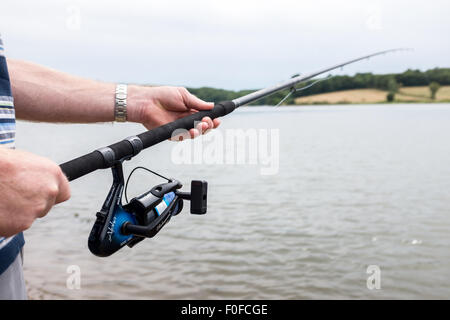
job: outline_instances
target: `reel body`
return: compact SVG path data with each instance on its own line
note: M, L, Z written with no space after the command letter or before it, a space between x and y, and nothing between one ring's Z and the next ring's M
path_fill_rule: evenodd
M122 205L122 197L124 190L124 183L122 162L119 162L112 167L113 183L101 210L96 215L96 220L92 228L88 241L89 250L95 255L105 257L114 253L126 245L131 247L146 238L152 238L163 228L172 217L180 213L183 208L183 200L191 200L191 214L205 214L207 209L207 181L191 181L191 193L178 191L183 185L177 180L172 179L165 183L159 184L147 192L130 200L128 204Z

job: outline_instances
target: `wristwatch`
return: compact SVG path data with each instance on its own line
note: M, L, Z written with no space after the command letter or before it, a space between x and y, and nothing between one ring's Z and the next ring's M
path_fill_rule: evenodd
M114 108L115 121L120 122L126 122L127 120L127 85L125 84L118 84L116 85L115 96L115 110Z

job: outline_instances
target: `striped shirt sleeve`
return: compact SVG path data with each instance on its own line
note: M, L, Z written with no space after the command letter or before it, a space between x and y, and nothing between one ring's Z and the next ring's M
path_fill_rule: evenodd
M15 147L15 118L14 101L12 95L9 76L6 62L4 46L0 35L0 147L13 148ZM4 272L15 259L20 250L24 244L23 234L20 233L12 237L6 238L0 236L0 274Z

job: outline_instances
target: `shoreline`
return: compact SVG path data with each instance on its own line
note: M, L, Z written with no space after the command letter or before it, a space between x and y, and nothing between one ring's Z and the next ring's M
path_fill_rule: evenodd
M308 103L300 104L284 105L280 105L280 107L287 107L310 106L334 106L357 105L389 105L412 104L449 104L450 100L446 100L444 101L402 101L386 102L388 101L382 102L342 102L334 103L326 102Z

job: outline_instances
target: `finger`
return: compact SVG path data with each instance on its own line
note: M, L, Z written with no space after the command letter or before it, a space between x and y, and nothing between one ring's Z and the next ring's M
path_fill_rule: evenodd
M200 135L200 131L197 129L191 129L189 130L190 136L190 138L193 139L199 136Z
M203 123L207 125L206 126L203 131L203 134L205 134L209 131L214 128L214 125L212 119L209 117L204 117L202 120Z
M169 140L172 141L180 142L191 138L190 132L186 130L187 131L182 131L184 132L180 134L170 138Z
M203 121L201 121L197 123L196 127L191 129L187 132L177 135L169 139L169 140L174 141L182 141L186 139L192 139L197 137L203 133L209 128L209 124ZM194 113L196 112L198 111L194 111Z
M200 99L186 90L185 95L185 104L188 108L198 110L209 110L213 108L214 107L214 103L210 102L206 102Z
M221 123L221 122L220 118L217 118L213 120L213 124L214 124L213 128L217 128Z
M214 128L214 124L211 119L210 117L203 117L202 121L208 125L208 126L205 131L209 131L207 130L212 129Z
M202 134L207 130L209 126L206 122L202 121L198 123L195 129L198 130L199 133Z
M70 198L71 195L69 183L65 175L61 172L59 182L59 193L57 197L56 196L55 204L60 203L66 201Z
M204 122L198 122L195 128L194 128L190 130L191 136L192 139L197 137L201 135L204 131L207 126Z

